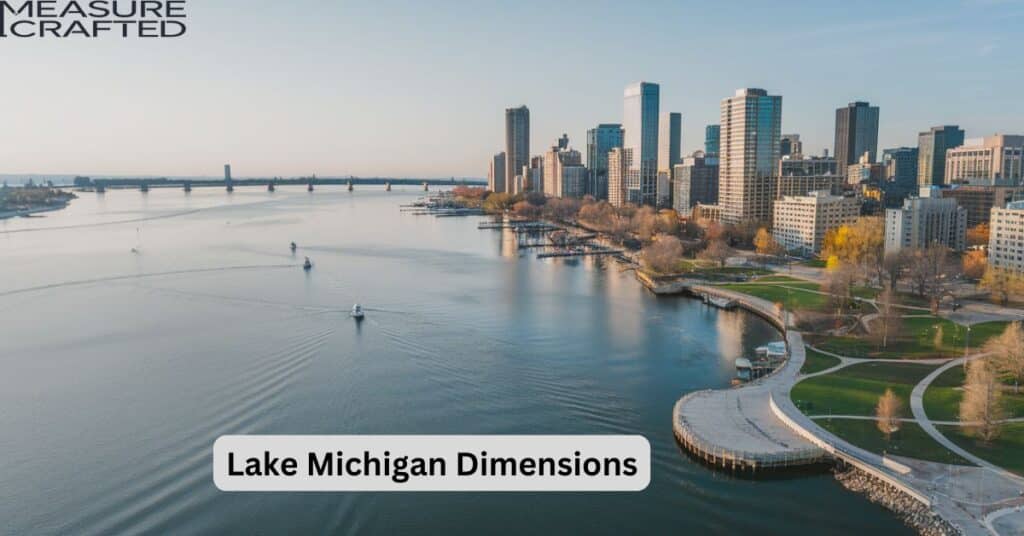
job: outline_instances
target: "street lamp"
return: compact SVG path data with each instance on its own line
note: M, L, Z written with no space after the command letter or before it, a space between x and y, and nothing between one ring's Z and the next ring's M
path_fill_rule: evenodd
M964 370L966 373L969 351L969 344L970 340L971 326L967 324L966 329L965 345L964 360Z

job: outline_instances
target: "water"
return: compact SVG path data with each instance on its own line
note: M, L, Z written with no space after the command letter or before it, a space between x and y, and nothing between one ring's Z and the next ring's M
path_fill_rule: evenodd
M731 360L776 337L769 325L745 313L716 311L687 298L655 298L611 260L541 260L519 252L508 232L477 230L477 218L437 218L400 213L397 205L415 200L420 191L321 188L311 195L298 187L270 194L260 189L221 190L85 193L68 208L41 218L0 221L0 520L0 532L17 534L206 533L606 533L782 534L795 532L910 534L894 517L822 475L748 481L710 470L681 454L671 433L671 407L679 396L694 389L725 386L733 373ZM227 434L644 434L652 443L653 482L643 493L475 494L430 493L230 494L219 492L211 481L211 449L216 436ZM347 313L354 301L367 307L367 320L356 326ZM298 266L307 254L316 265L308 275ZM293 239L301 246L294 257L287 248Z

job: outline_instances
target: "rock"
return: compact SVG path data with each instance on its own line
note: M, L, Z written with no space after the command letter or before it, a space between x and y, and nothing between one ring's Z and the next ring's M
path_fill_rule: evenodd
M843 469L837 468L834 473L836 479L848 490L864 494L869 500L886 508L895 513L904 523L918 531L923 536L951 536L963 534L959 530L941 518L924 505L905 493L883 481L854 467L850 467Z

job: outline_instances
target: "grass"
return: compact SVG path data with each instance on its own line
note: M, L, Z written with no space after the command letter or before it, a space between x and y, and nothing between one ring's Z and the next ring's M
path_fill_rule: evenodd
M809 337L814 345L829 352L852 357L875 358L917 359L960 356L965 349L967 330L965 326L955 324L950 320L930 316L903 318L903 323L898 336L891 340L885 349L880 349L877 343L864 337ZM988 322L972 325L970 337L970 348L977 348L990 338L1001 334L1007 324L1006 322ZM936 347L934 341L938 328L942 328L942 340L940 346Z
M975 455L994 464L1018 474L1024 475L1024 423L1006 424L1000 437L988 444L967 435L964 430L959 427L949 426L940 426L940 431L956 444Z
M722 288L746 294L767 300L773 303L783 303L787 309L809 309L820 310L827 307L828 300L827 296L811 292L786 288L776 285L759 285L755 283L723 284ZM803 289L805 284L815 287L804 290L817 290L817 285L813 283L804 283L797 287Z
M827 414L873 416L879 397L890 387L903 403L904 415L909 415L909 396L914 386L930 372L934 370L935 366L912 363L864 363L851 366L829 374L808 379L798 383L792 388L791 397L799 408L807 415L823 415Z
M805 349L806 358L805 362L800 372L803 374L810 374L831 368L840 364L840 359L822 353L810 348Z
M960 365L949 369L936 378L926 391L923 400L926 413L930 419L940 421L959 421L959 405L962 398L962 390L960 389L964 382L965 373ZM1006 409L1008 418L1019 418L1024 417L1024 394L1017 393L1007 390L1003 396L1004 408Z
M801 266L802 265L815 268L825 268L827 264L825 260L817 259L811 259L800 262Z
M892 434L889 440L879 431L874 420L828 419L820 419L815 422L827 430L859 447L877 454L890 454L935 462L959 465L972 465L970 462L950 451L930 437L917 423L903 422L900 430Z

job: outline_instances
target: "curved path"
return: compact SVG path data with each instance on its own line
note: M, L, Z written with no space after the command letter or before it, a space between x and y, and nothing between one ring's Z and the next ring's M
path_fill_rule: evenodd
M991 470L999 475L1024 485L1024 479L973 454L962 448L947 438L936 429L935 423L928 418L924 409L923 400L924 393L933 381L940 375L954 366L962 365L966 360L972 360L988 354L977 354L966 358L960 358L952 360L933 371L918 383L912 391L910 401L911 409L915 419L925 432L947 449L981 467Z

